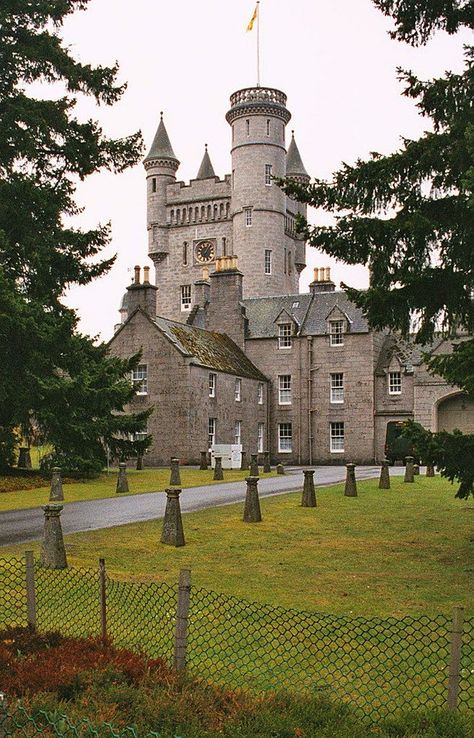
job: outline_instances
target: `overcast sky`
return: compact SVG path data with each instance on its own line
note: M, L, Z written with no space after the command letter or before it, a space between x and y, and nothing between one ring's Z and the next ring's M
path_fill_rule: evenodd
M85 63L110 64L117 60L120 66L120 79L129 85L121 101L111 108L95 108L91 101L80 100L77 115L98 118L108 136L121 137L140 128L148 149L157 126L161 109L176 156L181 162L176 178L186 181L196 176L206 141L216 173L220 176L230 172L230 128L225 120L231 92L256 84L256 30L244 31L256 5L250 0L91 0L87 11L74 14L67 22L62 33L74 56ZM293 128L306 169L312 176L329 177L344 161L350 163L374 150L385 154L398 149L401 137L418 137L429 124L418 116L414 103L402 97L395 67L410 68L423 78L439 75L446 69L462 69L462 43L468 35L452 37L439 33L425 48L415 49L389 39L390 22L366 0L261 0L261 84L285 91L292 117L287 129L287 141ZM88 286L71 289L66 300L79 311L81 331L108 340L118 319L118 306L135 264L151 264L147 258L145 178L141 163L122 175L96 174L78 187L77 202L85 208L78 221L84 228L111 221L113 238L106 254L118 253L117 262L108 275ZM358 286L366 285L365 269L337 264L310 247L307 256L308 267L302 274L300 290L307 291L314 266L332 266L332 279ZM309 219L322 222L325 215L312 212Z

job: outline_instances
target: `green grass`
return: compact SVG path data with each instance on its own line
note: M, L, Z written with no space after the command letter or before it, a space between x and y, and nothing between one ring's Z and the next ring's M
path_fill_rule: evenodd
M116 490L117 470L112 470L108 474L104 473L95 479L72 482L63 485L65 503L76 501L107 498L116 496ZM49 485L32 489L23 489L11 491L5 491L10 477L0 477L0 512L9 510L34 508L46 503L49 498ZM154 468L140 471L128 470L130 494L136 494L157 491L162 491L169 486L170 472L169 468ZM213 470L202 471L192 468L181 467L180 472L183 488L220 483L213 481ZM248 475L248 471L232 470L224 470L224 482L243 480ZM274 476L277 472L272 472L263 476Z

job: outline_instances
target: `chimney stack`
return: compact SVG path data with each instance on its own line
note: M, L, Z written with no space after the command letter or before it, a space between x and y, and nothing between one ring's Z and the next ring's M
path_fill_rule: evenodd
M217 258L215 262L216 270L210 276L210 292L206 326L208 330L227 334L240 348L244 348L245 328L245 312L241 303L243 295L243 274L237 269L237 256L222 256Z
M326 292L335 292L335 284L332 282L330 272L330 267L323 267L321 268L314 268L314 281L309 285L311 294Z
M128 316L130 316L137 307L141 307L153 320L156 316L156 297L157 287L153 285L149 282L149 267L145 266L143 270L144 276L144 281L142 285L140 282L140 275L141 269L138 265L134 267L134 280L131 285L127 288L128 295L127 306Z

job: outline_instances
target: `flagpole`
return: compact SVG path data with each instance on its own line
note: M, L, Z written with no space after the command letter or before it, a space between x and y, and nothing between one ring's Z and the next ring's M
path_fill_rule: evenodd
M257 46L257 87L260 87L260 0L257 0Z

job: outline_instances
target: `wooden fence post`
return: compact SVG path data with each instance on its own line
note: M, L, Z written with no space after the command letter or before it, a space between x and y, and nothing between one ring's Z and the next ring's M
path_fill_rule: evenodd
M35 583L35 579L34 556L33 551L25 551L26 569L26 586L27 608L27 619L28 627L32 629L36 629L36 604Z
M183 569L180 573L178 589L178 594L176 620L175 639L174 666L178 672L184 672L186 667L187 635L191 585L191 570Z
M107 638L107 614L106 591L106 575L105 558L99 558L99 593L100 605L101 627L101 636L102 642L105 642Z
M449 667L448 687L447 708L454 711L457 707L459 690L460 672L460 665L463 629L464 617L464 607L455 607L453 611L453 616L451 634L451 641Z

